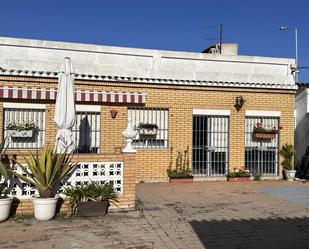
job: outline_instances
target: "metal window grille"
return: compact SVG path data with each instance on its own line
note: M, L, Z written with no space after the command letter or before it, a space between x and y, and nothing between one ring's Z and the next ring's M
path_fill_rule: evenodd
M33 149L42 148L44 144L45 128L45 110L43 109L6 108L4 108L3 111L4 118L3 119L3 138L7 138L6 143L7 148L16 149L29 148ZM7 125L11 122L19 123L34 122L38 128L33 131L33 135L30 137L14 137L10 136L7 128Z
M138 127L140 123L144 123L155 124L158 126L157 134L148 136L138 133L137 137L133 141L133 146L136 148L168 148L168 109L156 108L140 108L128 108L128 117L132 118L132 124L134 129L138 131Z
M229 117L227 116L193 115L193 137L192 160L192 172L195 177L220 177L225 176L228 168L229 160Z
M76 147L75 153L100 153L100 112L80 112L76 111L76 120L75 124L72 129L75 143Z
M255 138L253 133L255 125L258 123L261 123L263 127L271 128L274 127L277 129L279 125L279 118L275 117L246 117L245 128L245 168L254 174L260 174L264 176L279 176L279 133L276 134L275 138L271 139L267 139Z

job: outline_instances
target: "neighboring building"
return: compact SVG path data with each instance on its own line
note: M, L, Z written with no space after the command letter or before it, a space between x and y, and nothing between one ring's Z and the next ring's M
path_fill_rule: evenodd
M305 153L306 149L309 144L309 115L308 117L309 109L309 83L297 83L298 87L298 88L295 101L295 136L296 158L296 164L297 164L301 161L302 157Z
M157 124L158 130L155 135L138 135L133 144L137 148L136 160L136 173L137 181L165 181L173 147L173 161L178 151L183 151L189 145L192 169L195 179L222 179L230 169L245 167L254 173L259 173L268 177L278 177L281 173L279 153L280 146L286 142L294 143L294 96L297 88L291 66L295 64L294 59L245 56L237 55L237 47L231 45L222 50L223 54L216 54L216 49L211 49L206 53L179 52L104 46L10 38L0 38L0 78L1 82L0 95L1 99L0 106L2 122L0 124L2 138L7 135L6 125L11 121L26 120L35 121L39 128L38 134L29 140L16 140L9 144L9 151L20 154L27 150L54 143L56 128L53 119L55 104L55 90L57 86L57 74L65 57L70 57L76 72L75 79L77 108L76 112L77 122L73 130L78 147L77 152L86 160L90 159L100 161L103 155L110 155L118 152L125 145L121 132L126 128L128 116L132 118L135 128L141 123ZM265 127L284 127L272 139L254 138L253 131L255 124L260 123ZM235 107L236 100L245 99L244 105L238 111ZM111 118L111 109L117 109L117 117Z

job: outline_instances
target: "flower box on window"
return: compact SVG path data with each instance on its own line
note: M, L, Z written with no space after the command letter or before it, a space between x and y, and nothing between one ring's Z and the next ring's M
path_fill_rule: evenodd
M21 123L9 122L6 127L10 136L14 138L28 138L33 137L34 131L36 128L37 130L37 125L33 122L27 122Z
M31 130L8 130L9 135L14 138L29 138L33 137L33 132L35 131Z
M158 134L158 130L157 129L155 130L141 129L140 128L139 133L140 135L147 136L154 136Z
M270 127L262 127L264 126L260 123L257 123L254 128L253 133L253 137L257 139L274 139L276 138L276 134L278 133L281 128L282 130L282 126L280 125L277 127L274 126L269 128Z
M138 127L139 135L144 136L154 136L158 134L158 126L155 124L144 123L140 123Z

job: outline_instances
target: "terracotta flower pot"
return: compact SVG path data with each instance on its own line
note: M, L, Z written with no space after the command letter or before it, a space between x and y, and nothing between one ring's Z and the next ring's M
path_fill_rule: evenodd
M171 178L170 177L169 182L173 184L176 183L192 183L193 181L193 177L189 177L187 178Z
M229 177L228 176L227 181L234 182L246 182L250 181L250 176L246 176L242 177Z
M253 134L254 138L259 139L272 139L276 138L276 134L274 133L259 133L257 132Z

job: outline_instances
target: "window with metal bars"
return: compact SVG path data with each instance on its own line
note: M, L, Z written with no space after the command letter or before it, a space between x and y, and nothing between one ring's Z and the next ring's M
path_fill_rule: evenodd
M128 109L128 117L132 119L132 124L134 129L138 131L138 135L133 141L133 146L136 148L152 149L155 148L168 148L168 109L158 108L147 108L133 107Z
M275 134L273 138L257 138L254 134L254 128L258 122L262 127L270 128L274 127L278 129L280 122L279 117L246 117L245 128L245 168L249 170L253 174L260 174L264 176L279 176L279 133Z
M3 137L6 138L6 144L7 148L12 149L35 149L42 148L44 144L45 128L45 109L18 108L3 108ZM9 123L13 123L19 126L29 123L34 123L35 128L31 129L31 134L24 134L18 135L17 132L23 131L21 130L13 129L8 127Z
M76 120L75 124L72 129L75 143L76 146L75 153L100 153L100 112L92 112L80 111L76 111Z

